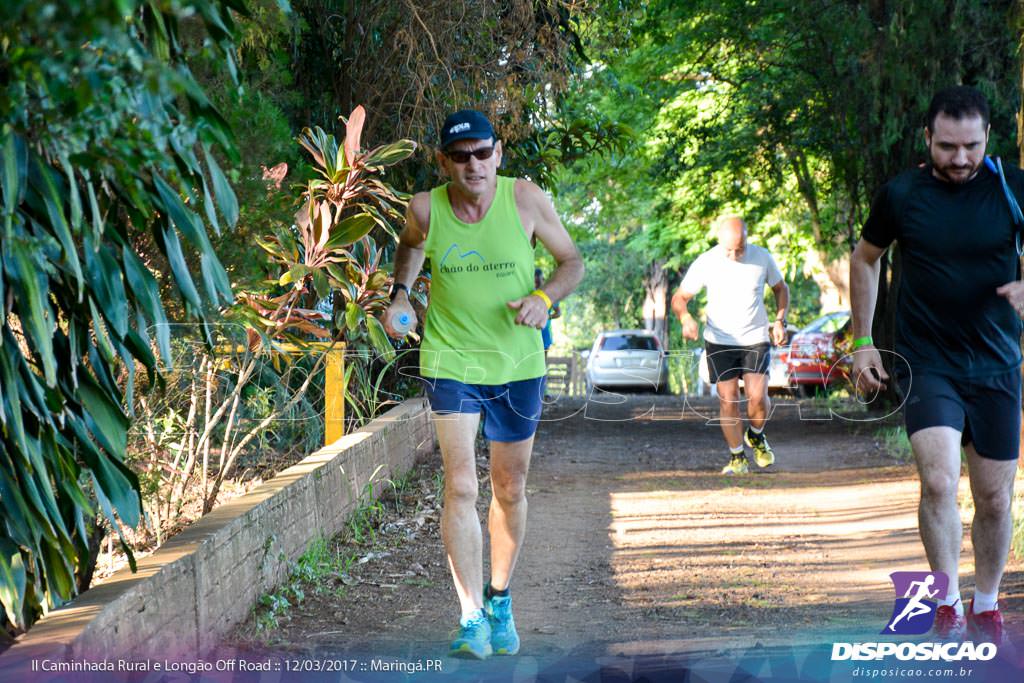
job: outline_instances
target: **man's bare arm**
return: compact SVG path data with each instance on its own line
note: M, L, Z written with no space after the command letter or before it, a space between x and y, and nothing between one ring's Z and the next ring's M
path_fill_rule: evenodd
M876 301L879 275L879 260L886 250L861 239L856 246L850 260L851 326L854 340L870 336ZM866 393L875 392L885 388L885 383L889 378L884 369L880 355L875 345L871 343L862 345L853 351L853 378L857 388Z
M771 287L773 292L776 304L776 316L774 322L771 326L770 334L773 343L779 346L783 345L787 339L786 322L786 317L788 312L789 302L789 289L784 280L780 280L777 284Z
M677 289L672 296L670 304L672 310L676 317L680 319L689 316L688 305L694 294L684 292L682 289Z
M686 292L679 288L673 295L671 301L671 309L680 321L682 328L682 335L684 339L695 340L699 339L699 325L695 318L693 318L688 309L688 304L695 294Z
M422 268L425 258L423 247L427 232L426 223L429 223L429 194L421 193L414 196L406 210L406 224L399 236L399 243L396 251L393 275L395 283L399 283L411 288Z
M388 335L398 338L406 334L406 329L396 330L392 324L394 320L404 316L409 322L410 328L415 328L417 319L416 313L409 300L407 292L413 285L423 265L425 258L423 244L426 238L426 228L429 224L429 195L424 192L413 197L406 210L406 224L399 236L399 242L396 251L393 273L394 282L405 286L408 290L396 292L388 309L383 316L382 322Z
M886 250L861 239L856 246L850 260L850 287L852 326L853 335L855 339L870 335L876 302L879 274L879 260Z
M542 286L543 290L553 302L562 300L578 286L584 276L584 263L574 243L562 224L550 200L540 189L531 183L526 193L526 197L536 218L534 226L534 235L556 259L557 267Z
M539 187L528 181L520 181L517 185L517 206L521 213L530 217L533 227L533 236L540 241L556 260L557 266L548 279L540 288L553 303L562 300L578 286L584 274L584 264L574 243L562 224L551 202ZM507 303L509 307L517 310L516 323L542 328L548 319L548 304L539 296L529 295Z
M780 280L777 284L771 287L775 299L777 312L776 313L775 321L785 323L788 312L790 297L788 286L784 280Z

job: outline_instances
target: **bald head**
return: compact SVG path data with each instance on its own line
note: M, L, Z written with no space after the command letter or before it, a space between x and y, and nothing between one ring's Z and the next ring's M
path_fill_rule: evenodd
M719 220L717 231L718 241L727 258L736 261L742 260L745 250L746 244L747 230L745 221L740 216L726 216Z

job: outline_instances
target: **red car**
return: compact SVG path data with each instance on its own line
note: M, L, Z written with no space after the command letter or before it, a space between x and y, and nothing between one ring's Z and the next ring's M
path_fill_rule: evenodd
M789 372L789 384L799 395L812 396L830 387L843 385L849 376L851 368L849 354L850 311L837 311L821 316L793 336L786 361Z

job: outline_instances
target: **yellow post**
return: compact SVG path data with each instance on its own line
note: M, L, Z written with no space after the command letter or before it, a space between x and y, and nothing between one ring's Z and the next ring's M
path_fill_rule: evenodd
M325 445L330 445L342 437L344 430L345 387L344 382L344 346L340 345L327 353L328 357L325 366L325 412L324 418L325 428Z
M329 350L331 342L308 342L301 346L289 343L276 345L279 351L295 356L312 349L321 349L328 355L324 366L325 378L324 405L325 445L329 445L341 438L344 434L345 398L344 371L344 352L346 347L344 343L335 343L333 349ZM215 347L218 353L234 353L243 354L248 351L245 346L238 345L233 348L226 345Z

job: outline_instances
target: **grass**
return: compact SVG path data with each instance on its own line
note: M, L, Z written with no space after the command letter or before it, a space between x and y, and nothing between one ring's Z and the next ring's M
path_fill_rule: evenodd
M307 591L312 587L313 595L325 592L328 579L345 576L356 559L356 555L344 552L345 548L331 544L331 540L321 537L313 541L306 551L296 562L287 580L273 592L262 594L257 603L256 627L258 631L271 631L279 626L280 619L292 606L300 604L306 599Z
M381 501L370 498L368 502L361 505L350 516L346 524L348 530L354 542L360 545L371 545L376 542L377 531L386 514L386 509ZM368 484L366 493L372 496L372 484Z
M360 545L374 545L377 541L377 532L390 510L397 512L403 509L405 496L409 493L415 477L414 471L410 470L401 476L387 480L379 496L374 498L373 476L364 488L359 500L363 501L351 515L346 524L353 541ZM417 499L413 513L418 512L420 503Z
M912 458L911 446L905 428L901 425L896 426L882 427L875 432L874 437L884 451L892 457L902 462L910 462Z
M329 595L337 599L343 599L347 589L347 578L351 569L367 546L379 545L381 527L390 512L417 513L422 503L417 499L414 506L407 504L406 500L417 478L413 469L400 476L386 481L379 496L375 498L373 476L364 488L358 505L346 522L345 533L332 539L322 537L315 539L293 565L287 580L271 592L265 593L260 597L254 610L256 631L269 634L276 630L291 608L300 604L310 595ZM440 475L435 473L435 490L439 491ZM395 538L395 544L401 543L401 538ZM413 585L430 585L428 580L422 579L427 583ZM353 550L353 545L364 549Z
M443 498L444 486L444 476L443 469L439 468L434 474L433 479L433 489L436 493L439 499Z

